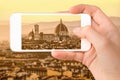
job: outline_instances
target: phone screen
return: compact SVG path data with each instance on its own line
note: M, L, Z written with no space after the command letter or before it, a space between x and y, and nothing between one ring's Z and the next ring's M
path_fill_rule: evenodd
M80 15L23 15L22 18L22 32L21 36L22 34L21 40L22 38L22 50L41 50L48 49L46 50L55 49L81 49L81 39L73 34L73 29L76 27L81 27L81 20Z

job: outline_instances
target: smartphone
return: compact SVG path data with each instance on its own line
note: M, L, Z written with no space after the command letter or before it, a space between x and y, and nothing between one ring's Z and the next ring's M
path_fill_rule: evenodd
M91 17L87 14L79 14L61 13L15 13L11 15L10 20L10 47L12 51L21 52L48 52L54 50L74 51L86 51L90 49L91 45L86 39L82 39L73 34L73 29L76 27L84 27L87 25L91 25Z

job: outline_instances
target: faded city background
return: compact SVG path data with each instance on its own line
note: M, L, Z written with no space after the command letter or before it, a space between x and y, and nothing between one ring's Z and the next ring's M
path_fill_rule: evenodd
M75 61L71 61L65 60L65 61L54 59L56 58L51 57L50 52L46 53L36 53L38 52L30 53L26 52L24 53L16 52L12 52L10 49L9 44L9 40L5 39L6 40L0 40L0 80L94 80L94 78L86 66L85 66L81 63ZM111 17L111 19L119 28L120 26L120 18L116 17ZM0 30L4 30L4 33L0 32L0 35L1 33L3 37L5 32L6 34L6 29L4 28L10 29L7 27L5 27L5 23L4 25L0 25ZM9 35L6 36L9 37ZM8 26L7 24L6 26Z

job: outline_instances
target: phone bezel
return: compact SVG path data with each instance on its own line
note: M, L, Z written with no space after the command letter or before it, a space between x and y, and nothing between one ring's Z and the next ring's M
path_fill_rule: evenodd
M59 51L63 50L66 51L88 51L89 50L91 46L90 42L85 39L81 39L81 49L56 49L46 50L48 49L40 50L22 50L22 45L21 41L22 43L21 36L22 38L21 32L22 24L21 26L22 22L21 19L23 15L79 15L81 19L81 27L84 27L88 25L91 25L91 17L87 14L77 14L63 13L15 13L11 15L10 20L10 47L12 51L21 52L49 52L54 50Z

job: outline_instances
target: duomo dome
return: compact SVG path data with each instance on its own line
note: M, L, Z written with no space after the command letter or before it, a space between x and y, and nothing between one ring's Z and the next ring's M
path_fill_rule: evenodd
M63 24L62 19L60 19L60 23L56 26L55 31L56 36L57 35L64 36L68 35L68 30L66 26L66 25Z

